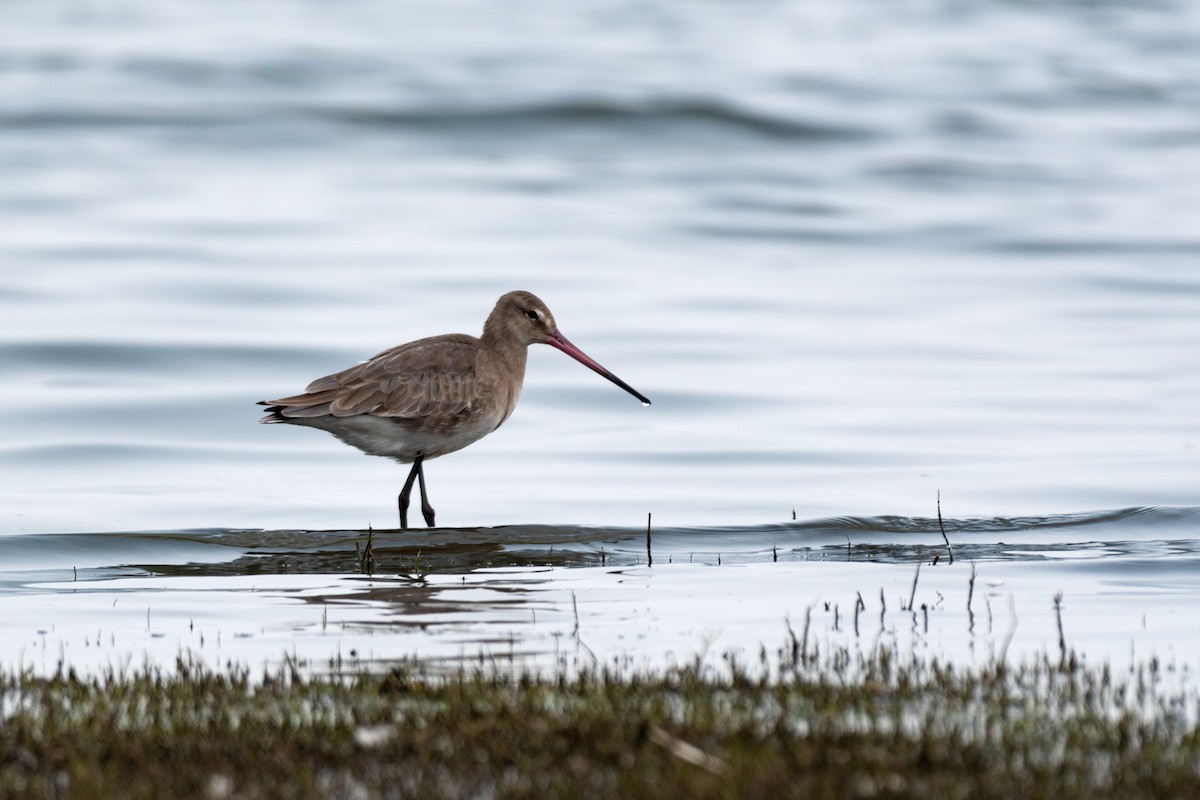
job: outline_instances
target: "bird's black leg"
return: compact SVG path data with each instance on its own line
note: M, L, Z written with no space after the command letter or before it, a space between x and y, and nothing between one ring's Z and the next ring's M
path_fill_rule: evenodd
M435 511L430 504L426 492L426 486L421 457L415 463L420 490L422 513L428 527L435 527Z
M418 456L414 462L412 468L398 497L398 502L400 518L400 528L403 530L408 528L407 521L407 513L410 502L410 495L414 482L420 473L420 469L422 457ZM424 496L423 479L422 480L422 496Z

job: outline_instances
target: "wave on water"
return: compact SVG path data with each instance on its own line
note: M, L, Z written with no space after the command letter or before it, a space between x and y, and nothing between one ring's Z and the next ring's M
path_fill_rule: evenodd
M43 129L74 127L176 127L274 124L308 121L329 122L346 125L465 132L503 128L578 126L603 129L683 126L722 129L777 139L815 142L865 140L878 134L869 128L840 122L799 119L748 107L717 98L669 97L629 100L581 97L535 101L516 101L506 104L445 104L426 106L343 105L332 103L316 106L280 103L219 105L199 108L133 107L116 108L87 107L17 110L0 113L0 125L12 128Z
M1169 507L1142 507L1033 516L1003 516L959 519L928 517L911 517L884 515L872 517L846 516L799 523L803 527L818 530L836 530L865 533L940 533L943 525L947 533L1019 533L1069 527L1134 524L1151 527L1165 525L1171 526L1200 521L1200 507L1183 506Z
M1035 516L945 519L895 516L843 517L755 526L646 528L519 525L489 528L389 530L268 530L210 529L173 531L19 535L0 537L0 559L9 574L67 567L92 575L130 569L156 575L216 575L362 573L401 574L544 565L554 567L661 565L671 563L737 563L808 560L874 561L881 562L1024 560L1071 557L1090 558L1106 553L1155 555L1169 547L1172 553L1200 557L1200 541L1194 534L1200 523L1200 507L1139 507L1113 510Z
M126 376L143 372L160 375L176 373L193 376L207 371L227 373L231 370L261 371L263 363L284 363L297 366L308 366L315 352L332 359L342 354L330 349L323 353L315 346L302 348L285 346L156 343L128 341L100 341L81 339L0 343L0 358L6 365L11 376L15 371L42 375L69 370L72 375L91 373Z
M692 124L725 127L755 134L785 139L828 140L865 139L872 135L868 129L845 125L793 119L752 109L717 99L666 98L632 101L581 98L521 104L432 109L406 109L348 108L316 111L322 116L358 124L448 127L473 126L483 123L492 125L561 124L601 126Z

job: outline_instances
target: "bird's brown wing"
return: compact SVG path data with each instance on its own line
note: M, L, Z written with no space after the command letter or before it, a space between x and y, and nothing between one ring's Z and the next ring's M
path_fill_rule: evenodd
M477 391L475 364L479 342L471 336L451 335L415 341L384 351L366 362L312 382L303 394L264 402L276 413L286 418L325 416L345 417L361 414L410 419L462 414L470 410Z

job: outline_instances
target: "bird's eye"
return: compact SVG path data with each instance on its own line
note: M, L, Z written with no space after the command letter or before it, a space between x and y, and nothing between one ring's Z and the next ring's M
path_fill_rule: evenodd
M537 320L539 317L538 311L530 309L525 311L527 317L532 320Z

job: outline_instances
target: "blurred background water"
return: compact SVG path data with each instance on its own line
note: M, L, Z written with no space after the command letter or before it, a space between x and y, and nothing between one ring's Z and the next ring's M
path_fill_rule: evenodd
M415 2L263 0L235 3L6 2L0 81L0 370L8 406L0 422L0 533L203 527L392 527L403 467L365 456L316 431L257 425L257 400L283 395L394 344L441 332L475 332L501 292L529 288L548 302L568 337L655 401L648 409L550 348L533 348L522 404L499 433L426 469L442 525L541 523L628 525L750 525L834 515L933 514L938 490L947 515L1024 515L1199 502L1200 412L1200 6L1186 2L869 2Z

